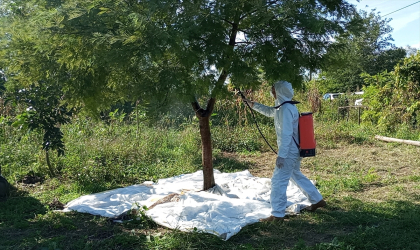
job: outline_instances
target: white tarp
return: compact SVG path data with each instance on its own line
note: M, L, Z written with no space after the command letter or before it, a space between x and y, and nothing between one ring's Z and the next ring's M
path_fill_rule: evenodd
M64 211L75 211L108 217L115 218L127 211L138 206L150 206L167 195L175 193L179 194L177 202L169 202L157 205L146 212L156 223L174 229L185 231L196 230L214 234L226 240L238 232L245 226L256 222L260 219L270 216L271 207L269 202L270 197L271 179L252 176L248 170L234 173L223 173L214 169L214 175L217 185L210 193L201 191L203 183L203 175L201 170L191 174L185 174L165 179L160 179L157 183L147 182L143 184L126 187L89 195L82 196L68 203ZM287 191L288 207L286 211L289 214L297 213L303 208L311 204L294 184L290 182Z

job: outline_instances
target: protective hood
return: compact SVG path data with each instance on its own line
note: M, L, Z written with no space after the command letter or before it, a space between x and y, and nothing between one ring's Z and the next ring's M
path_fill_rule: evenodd
M284 102L287 101L291 101L294 95L294 92L291 83L290 83L286 81L279 81L274 84L274 86L276 94L276 98L275 105L279 105Z

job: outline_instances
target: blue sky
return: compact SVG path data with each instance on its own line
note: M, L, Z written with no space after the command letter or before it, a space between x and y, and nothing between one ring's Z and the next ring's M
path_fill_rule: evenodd
M394 29L391 34L394 40L394 44L398 47L404 47L408 45L415 48L420 49L420 0L361 0L358 2L355 0L347 0L348 2L357 6L357 9L361 9L370 12L371 9L376 9L376 12L380 12L380 15L384 18L392 18L392 21L388 24ZM409 5L410 6L401 10L400 9ZM389 13L396 11L395 13L389 14Z

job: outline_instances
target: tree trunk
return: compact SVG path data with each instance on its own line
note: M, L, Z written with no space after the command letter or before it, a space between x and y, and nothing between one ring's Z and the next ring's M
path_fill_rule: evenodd
M207 105L207 109L205 110L200 107L197 101L193 102L192 105L197 117L199 120L199 124L202 146L202 154L203 176L203 190L209 189L215 186L215 182L213 173L212 154L211 134L210 129L210 117L214 107L215 99L211 97Z
M9 184L6 179L2 176L0 174L0 201L5 201L9 195Z
M215 186L215 182L213 173L212 154L212 148L211 139L210 126L209 117L199 117L199 122L201 139L202 143L202 154L203 176L203 190L206 190Z
M52 178L56 177L55 176L53 169L51 165L49 155L49 151L47 150L45 150L46 156L47 165L49 169L51 179Z

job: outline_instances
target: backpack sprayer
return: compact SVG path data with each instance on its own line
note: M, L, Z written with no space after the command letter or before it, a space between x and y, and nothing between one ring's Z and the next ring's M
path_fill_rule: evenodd
M308 157L315 156L316 150L315 152L316 144L315 138L314 136L313 117L311 112L303 112L305 113L300 113L299 118L299 126L298 130L299 134L299 144L293 136L293 139L300 152L300 157ZM251 111L252 116L258 130L261 135L267 144L276 155L278 154L269 143L261 131L255 117L253 110L246 101L245 103ZM286 103L295 104L301 103L296 101L286 101L273 108L277 109ZM239 89L238 92L241 96L244 101L245 97Z

